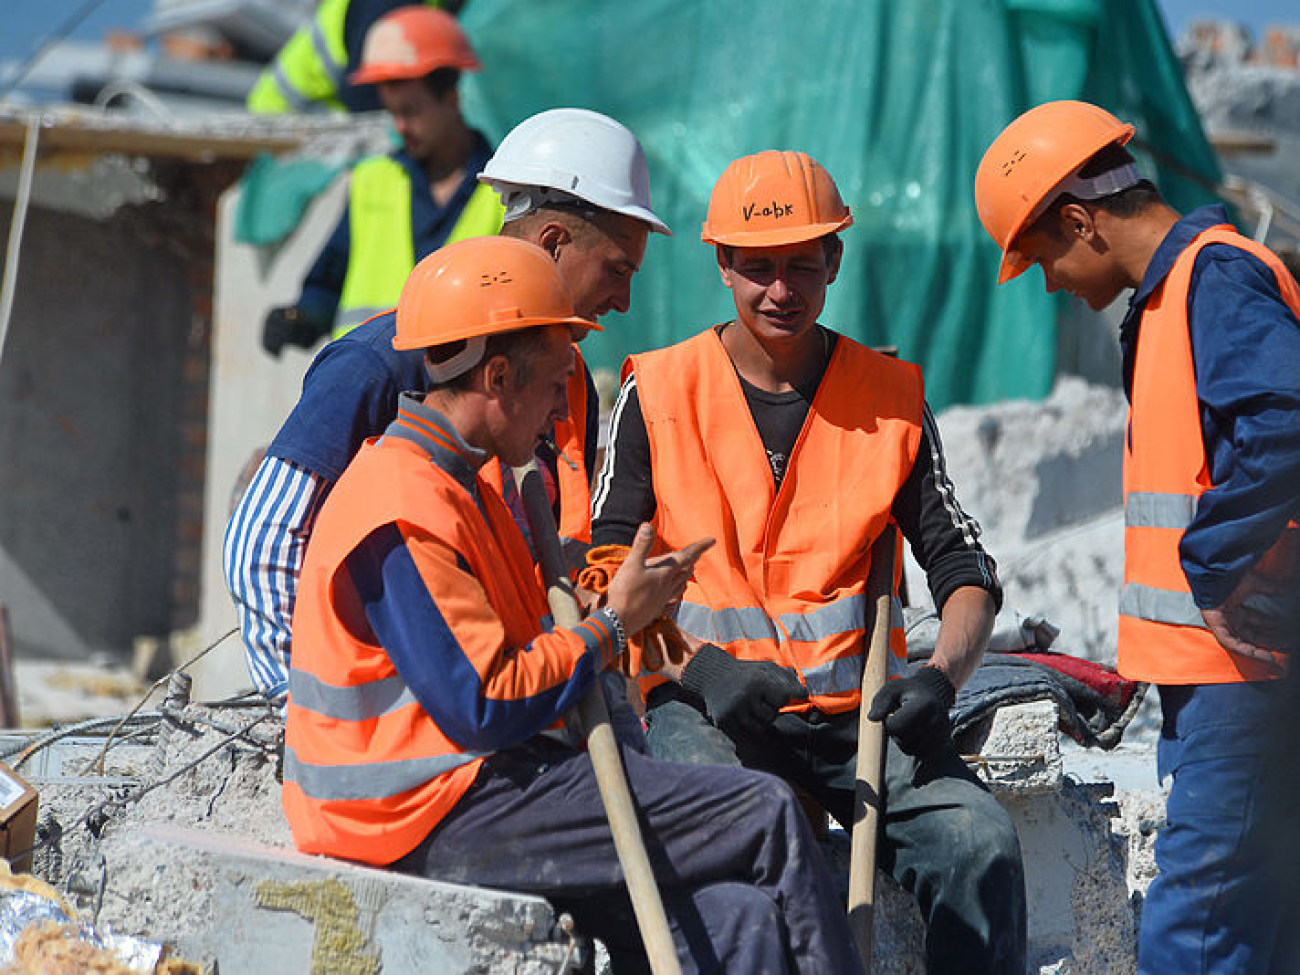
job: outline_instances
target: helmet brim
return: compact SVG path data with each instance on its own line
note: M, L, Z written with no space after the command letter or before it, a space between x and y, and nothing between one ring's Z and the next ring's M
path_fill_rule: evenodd
M482 69L481 62L474 58L465 60L451 61L439 60L413 65L381 65L363 66L347 76L348 83L354 86L376 84L389 81L416 80L423 78L441 68L447 68L465 72L476 72Z
M480 328L449 332L445 337L439 336L438 346L467 339L495 334L503 334L528 328L542 327L554 325L565 325L569 327L580 327L588 331L603 331L603 327L594 321L576 316L563 317L555 316L546 317L520 318L511 321L508 327L503 327L500 322L483 323ZM425 343L402 342L400 334L393 337L392 346L396 351L408 351L421 350L432 347Z
M754 231L739 231L717 235L711 234L706 227L702 230L701 239L706 244L737 247L770 247L791 245L819 239L833 233L837 233L851 225L853 221L851 215L846 215L842 220L824 223L808 224L785 228Z

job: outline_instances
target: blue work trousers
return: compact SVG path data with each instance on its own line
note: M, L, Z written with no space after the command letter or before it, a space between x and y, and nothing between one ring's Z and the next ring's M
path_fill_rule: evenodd
M684 973L853 975L862 971L842 900L808 823L789 787L771 776L739 769L675 766L623 747L622 754L650 860L663 897ZM615 975L649 971L589 755L547 738L536 738L525 744L488 758L469 791L419 847L392 867L434 879L535 893L573 915L581 932L601 939L608 948Z
M1145 897L1139 942L1140 975L1261 975L1300 969L1275 966L1272 955L1279 936L1284 907L1270 863L1277 851L1264 828L1269 808L1269 787L1283 782L1269 762L1277 750L1282 681L1159 687L1163 722L1157 757L1160 778L1172 777L1165 824L1154 845L1158 872Z
M903 753L891 740L888 745L883 790L884 814L877 864L914 895L927 925L925 952L929 975L1024 975L1026 962L1027 921L1022 857L1015 827L1007 813L950 746L942 755L921 762ZM682 762L740 766L768 771L804 789L846 829L851 829L855 794L858 714L782 713L760 738L734 740L720 730L672 684L652 693L646 717L648 748L654 757Z

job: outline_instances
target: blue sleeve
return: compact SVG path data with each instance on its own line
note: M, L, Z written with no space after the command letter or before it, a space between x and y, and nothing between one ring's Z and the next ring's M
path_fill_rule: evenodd
M402 384L378 353L350 335L325 345L304 376L302 395L268 449L270 455L294 462L330 481L336 481L366 438L381 434L396 415Z
M346 205L339 222L304 279L297 305L300 311L315 321L333 323L347 273L350 254L350 212Z
M449 593L431 592L398 526L390 523L373 533L348 557L346 566L374 634L418 702L449 738L467 750L486 752L517 745L552 725L578 703L594 682L604 651L580 629L540 635L526 648L493 647L487 652L507 659L520 669L537 669L529 660L535 649L537 658L549 656L552 671L558 655L546 653L537 645L565 640L562 632L576 633L583 639L576 662L565 662L561 680L537 679L525 682L542 688L528 695L492 696L437 600L441 594L464 606L465 596L483 592L459 555L454 556L457 565L444 575ZM486 596L468 600L490 614Z
M1300 323L1281 297L1273 272L1254 256L1228 245L1207 247L1198 258L1189 299L1189 319L1204 439L1212 488L1205 492L1180 544L1181 560L1197 605L1203 609L1223 604L1246 572L1275 541L1289 520L1300 515Z

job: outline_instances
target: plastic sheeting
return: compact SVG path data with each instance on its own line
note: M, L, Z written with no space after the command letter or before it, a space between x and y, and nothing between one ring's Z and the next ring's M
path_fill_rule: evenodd
M1219 174L1153 0L708 0L642 0L621 5L602 0L471 0L461 15L485 68L461 81L466 116L495 141L524 117L553 106L582 106L611 114L637 132L649 155L655 207L677 236L652 235L628 315L607 317L606 331L586 339L582 350L592 365L616 370L626 354L668 344L732 316L733 306L718 277L712 249L698 241L708 195L720 171L737 156L770 148L804 149L829 168L853 212L856 224L844 232L844 261L821 322L871 345L896 345L902 357L922 364L933 406L1047 395L1056 373L1056 326L1062 298L1046 296L1037 270L1001 288L994 286L998 254L977 220L970 187L982 152L1006 123L1033 104L1057 98L1081 98L1102 104L1138 126L1139 134L1167 162L1144 166L1179 209L1210 201L1211 195L1182 173L1217 183Z

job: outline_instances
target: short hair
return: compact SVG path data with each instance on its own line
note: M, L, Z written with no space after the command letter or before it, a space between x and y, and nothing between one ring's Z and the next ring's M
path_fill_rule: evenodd
M493 357L505 355L514 369L514 389L518 390L526 384L531 376L531 366L542 347L546 328L531 327L487 336L483 355L479 363L465 372L442 383L434 383L432 388L465 392L471 386L471 377ZM425 353L426 361L435 364L445 362L464 350L466 346L465 339L428 348Z
M454 90L457 86L461 71L455 68L441 67L422 77L427 90L439 101L449 92Z
M1084 201L1068 193L1059 194L1032 225L1058 240L1063 233L1061 211L1064 207L1073 203L1097 208L1118 217L1133 217L1152 207L1164 202L1159 190L1150 180L1142 179L1135 184L1113 194L1094 200ZM1089 158L1077 171L1080 176L1087 178L1096 177L1115 169L1135 163L1134 157L1120 143L1111 143Z
M558 222L567 229L573 241L584 249L591 247L602 237L619 237L622 233L622 220L636 220L578 199L578 201L549 201L541 204L531 211L505 224L500 234L526 239L533 236L539 226L548 222Z

